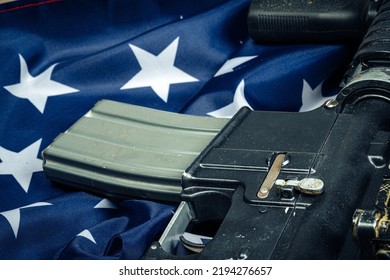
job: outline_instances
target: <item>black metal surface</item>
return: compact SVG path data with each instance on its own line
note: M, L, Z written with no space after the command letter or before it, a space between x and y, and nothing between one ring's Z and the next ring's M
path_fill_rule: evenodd
M352 218L355 210L370 205L375 201L383 176L388 173L389 165L388 157L390 134L390 104L380 99L367 99L352 106L346 105L343 112L337 113L337 108L329 109L324 107L305 114L289 113L252 112L244 109L236 116L194 162L183 177L183 186L182 199L190 203L195 218L193 222L222 221L213 239L209 242L202 253L188 256L185 258L219 259L238 258L263 259L352 259L361 257L359 248L352 240ZM294 192L294 198L285 198L275 186L266 199L258 199L256 194L269 169L269 158L276 153L282 152L288 155L288 164L282 167L279 178L283 179L292 178L301 179L309 177L322 179L325 185L324 192L316 196L307 195ZM156 250L147 254L148 258L160 258L167 253ZM373 161L375 157L383 157L382 163Z
M343 246L351 236L351 219L356 208L371 201L388 166L379 168L370 161L369 152L376 135L381 132L390 135L389 103L378 100L366 100L353 108L349 108L339 115L333 110L322 108L304 115L288 113L274 117L272 113L242 111L240 115L247 115L238 127L233 119L231 123L234 129L227 128L194 163L187 171L183 179L184 189L182 195L183 199L191 202L199 222L209 219L218 220L222 214L213 217L213 207L204 207L203 202L212 200L212 205L220 204L219 197L226 203L226 196L232 193L230 207L213 241L208 244L201 257L206 258L235 258L246 246L250 246L249 258L262 259L272 258L281 259L333 259L341 257L355 258L359 247L345 248L346 252L341 252ZM301 179L308 177L319 178L324 181L325 191L316 197L297 193L293 199L284 199L275 187L266 199L257 199L256 194L267 173L267 160L273 153L287 152L290 162L282 168L279 178L295 177ZM261 207L266 207L267 211L260 214ZM217 250L221 246L225 250Z
M376 6L378 1L362 0L318 0L314 1L258 0L253 0L249 9L248 22L248 29L249 33L254 40L258 42L269 43L297 43L308 42L312 43L325 42L349 42L352 40L360 40L364 35L369 24L376 12Z

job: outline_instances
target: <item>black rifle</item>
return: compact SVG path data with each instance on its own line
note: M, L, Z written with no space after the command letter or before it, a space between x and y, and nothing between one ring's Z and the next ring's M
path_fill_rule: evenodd
M202 143L185 155L185 148L177 143L176 153L170 154L160 147L148 147L148 160L132 164L137 158L128 158L126 154L121 154L121 163L129 159L129 167L109 164L117 156L112 153L128 151L127 144L115 145L106 140L101 143L94 139L95 132L86 137L88 125L94 123L93 114L100 114L100 120L108 118L111 126L117 118L122 126L129 118L125 105L112 104L111 115L100 105L44 151L44 170L50 179L88 190L118 197L131 196L182 201L170 223L158 242L153 243L144 256L148 259L175 258L198 259L318 259L390 258L390 222L389 218L390 196L389 186L390 96L390 1L383 1L345 76L342 88L336 99L327 101L323 106L313 111L304 113L280 112L258 112L243 108L230 120L217 123L204 118L196 127L187 117L170 119L167 126L157 115L155 126L168 128L170 137L177 136L171 130L177 127L181 135L202 132ZM212 239L205 245L192 243L182 234L186 231L196 232L199 224L211 231ZM91 141L80 148L86 150L93 146L99 147L99 156L77 156L75 138L81 130L83 134L80 141ZM176 250L179 244L193 251L190 255L178 256ZM168 155L166 166L148 167L161 159L161 154ZM182 141L186 145L199 144L190 137ZM160 156L153 159L153 152ZM181 168L188 162L189 168Z
M147 258L160 258L171 257L165 253L175 247L170 237L174 236L191 222L220 221L219 226L212 240L200 252L189 257L221 259L229 258L248 259L317 259L390 257L390 189L386 179L389 174L390 108L390 73L389 69L390 37L390 1L384 1L368 32L355 56L344 81L344 86L335 100L331 100L317 110L307 113L253 112L244 108L231 120L185 172L182 179L183 190L180 197L188 203L182 206L161 239L146 254ZM198 247L182 239L187 247ZM352 242L352 238L358 241L361 250ZM368 212L356 208L374 208Z

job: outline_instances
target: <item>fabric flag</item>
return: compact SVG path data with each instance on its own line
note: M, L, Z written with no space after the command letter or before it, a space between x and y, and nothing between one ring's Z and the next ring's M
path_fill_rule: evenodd
M145 0L20 0L18 1L0 1L0 259L139 259L153 240L158 239L176 207L151 201L133 200L113 200L53 184L45 178L42 168L42 150L103 98L178 113L230 118L244 105L256 110L307 111L317 107L337 92L341 76L353 54L353 49L343 45L259 45L247 36L246 20L250 0L218 0L202 1L180 0L159 1Z

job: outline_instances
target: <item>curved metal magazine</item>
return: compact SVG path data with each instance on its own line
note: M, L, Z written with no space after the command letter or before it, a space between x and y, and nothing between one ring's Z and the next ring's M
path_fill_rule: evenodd
M160 200L178 200L182 189L181 184L181 178L184 171L195 159L229 120L176 114L107 100L102 100L96 106L64 133L58 136L52 144L43 151L44 170L48 178L53 181L110 196L121 197L141 197Z

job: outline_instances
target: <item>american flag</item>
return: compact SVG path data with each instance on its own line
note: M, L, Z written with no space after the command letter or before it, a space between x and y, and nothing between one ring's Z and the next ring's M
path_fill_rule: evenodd
M249 0L216 0L202 1L180 0L157 1L147 0L22 0L18 1L0 1L0 255L0 259L139 259L152 241L156 239L167 224L175 208L171 205L139 200L115 200L58 186L46 179L42 167L41 151L103 98L178 113L230 118L243 106L248 106L254 110L307 111L317 107L337 93L341 76L353 54L352 48L342 45L280 45L257 44L248 36L246 24Z

